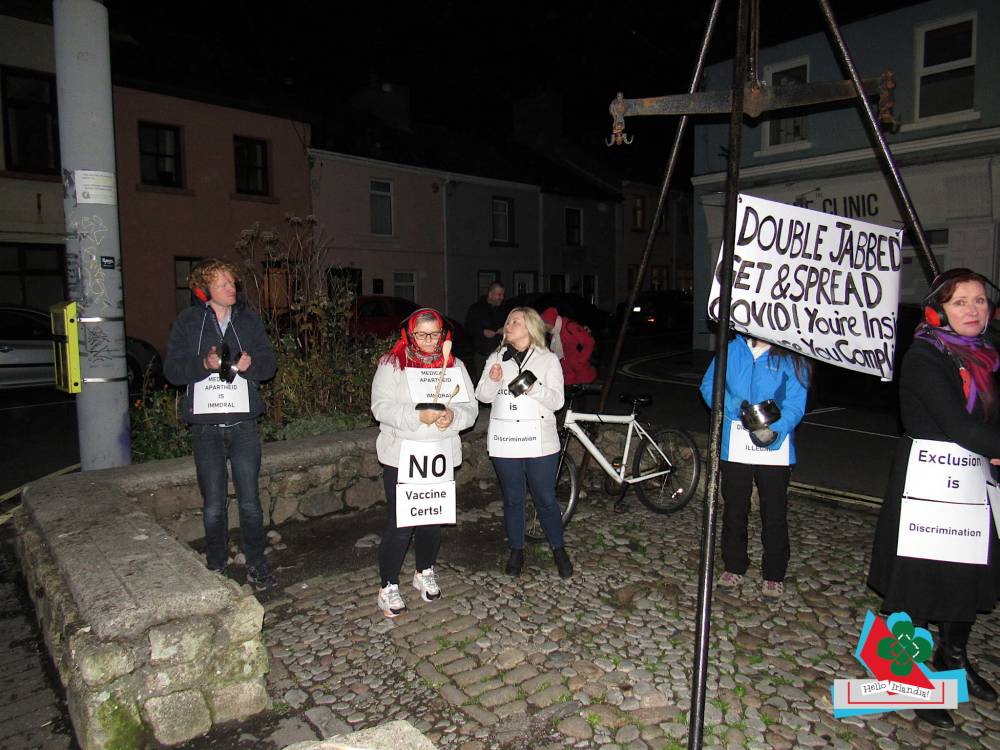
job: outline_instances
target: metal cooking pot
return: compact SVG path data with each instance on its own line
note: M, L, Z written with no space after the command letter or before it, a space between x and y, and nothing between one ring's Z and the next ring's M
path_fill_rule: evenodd
M529 370L525 370L512 380L508 385L508 390L513 396L517 397L527 392L534 383L537 382L537 377Z
M781 418L781 410L774 400L769 399L751 406L746 400L741 404L740 417L743 426L750 432L761 430Z
M439 412L444 412L447 408L445 404L433 402L421 402L415 405L415 410L421 411L424 410L429 410Z

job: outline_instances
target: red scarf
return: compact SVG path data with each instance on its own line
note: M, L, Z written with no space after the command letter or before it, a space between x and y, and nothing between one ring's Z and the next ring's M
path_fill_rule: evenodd
M454 354L450 354L446 365L443 361L441 346L445 340L452 340L452 335L443 318L437 311L426 308L417 311L409 316L400 332L400 338L393 346L378 362L383 363L390 363L400 369L408 367L417 367L427 369L439 369L445 366L454 366ZM419 349L413 336L413 330L418 317L428 313L434 316L440 329L444 332L434 353L426 354Z

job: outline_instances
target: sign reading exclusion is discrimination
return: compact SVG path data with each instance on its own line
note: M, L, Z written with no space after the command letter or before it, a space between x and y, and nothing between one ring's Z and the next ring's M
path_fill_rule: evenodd
M891 380L897 335L897 315L902 249L902 229L890 228L741 194L737 211L731 315L733 328L751 337L775 343L821 361ZM721 266L717 266L708 305L709 318L718 321Z

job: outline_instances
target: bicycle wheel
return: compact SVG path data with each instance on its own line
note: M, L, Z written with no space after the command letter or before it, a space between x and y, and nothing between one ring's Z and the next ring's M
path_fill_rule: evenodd
M670 513L680 510L695 494L700 476L700 460L697 448L691 437L681 430L663 429L652 434L652 443L646 438L641 442L633 460L633 477L637 478L649 473L666 470L666 474L635 483L635 489L640 501L653 511L660 513Z
M567 527L574 512L579 492L577 468L575 462L568 453L563 453L556 485L556 500L560 509L563 527ZM525 537L527 541L535 543L547 541L538 516L529 488L528 496L525 502Z

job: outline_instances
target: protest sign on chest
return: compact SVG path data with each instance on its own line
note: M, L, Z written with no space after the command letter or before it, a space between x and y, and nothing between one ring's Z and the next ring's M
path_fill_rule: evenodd
M203 380L193 385L193 403L192 408L194 414L217 414L222 415L230 413L246 413L250 411L249 402L249 390L247 382L242 377L238 376L230 383L221 380L218 373L213 373Z
M454 469L450 442L446 440L423 441L401 440L397 483L428 484L452 481L454 477Z
M441 375L441 370L407 367L405 371L410 397L414 403L434 402ZM461 386L458 393L451 398L453 403L468 403L470 399L470 394L465 386L460 367L450 367L445 370L444 378L439 391L437 401L446 402L453 392L456 385Z
M902 228L890 228L741 194L738 203L734 254L731 319L735 329L751 337L778 344L809 357L841 367L891 380L896 342L900 270L902 266ZM708 304L709 318L719 320L721 266L717 265Z
M510 420L523 420L540 419L540 414L537 402L529 396L525 394L516 397L511 394L506 386L501 386L493 403L491 414L491 419Z

